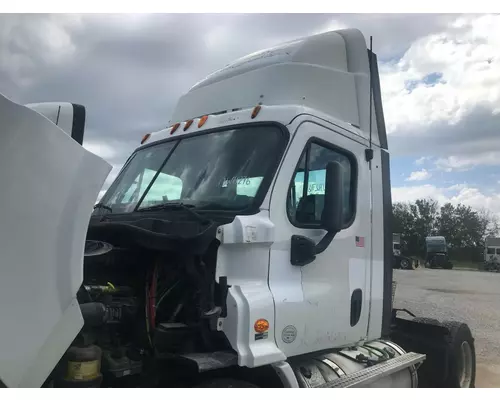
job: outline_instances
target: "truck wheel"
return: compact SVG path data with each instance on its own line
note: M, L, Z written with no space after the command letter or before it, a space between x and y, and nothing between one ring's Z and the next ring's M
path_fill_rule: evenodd
M410 269L410 263L408 259L402 258L400 261L400 268L406 270L406 269Z
M247 382L242 380L218 378L219 379L214 379L203 382L194 388L257 388L259 387Z
M445 265L444 268L449 270L453 269L453 265L452 263L448 261Z
M474 341L470 329L467 324L454 321L443 321L442 325L446 327L449 331L449 364L448 378L444 383L446 388L475 388L476 365L476 361Z

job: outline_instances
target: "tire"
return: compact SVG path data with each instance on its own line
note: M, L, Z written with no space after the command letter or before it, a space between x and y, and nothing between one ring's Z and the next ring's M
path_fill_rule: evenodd
M476 366L476 361L474 341L471 331L467 324L455 321L443 321L441 324L449 330L448 343L449 343L448 376L444 383L444 387L449 388L475 388Z
M448 270L449 270L453 269L453 265L452 263L448 261L445 265L444 268Z
M411 269L411 264L410 260L403 258L401 258L399 262L399 267L404 270L409 269Z
M394 256L393 259L393 269L401 269L400 261L401 261L399 256Z
M218 379L208 380L203 382L194 388L259 388L257 386L245 381L234 379L229 378L225 379L222 378Z

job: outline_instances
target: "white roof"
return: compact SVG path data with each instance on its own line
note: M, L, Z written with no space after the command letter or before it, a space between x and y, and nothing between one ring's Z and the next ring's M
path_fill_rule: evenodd
M443 242L445 241L445 237L443 236L428 236L430 237L426 237L426 241L429 242Z
M500 246L500 238L498 237L487 237L486 240L486 246L491 246L495 247Z
M173 114L171 123L179 122L209 114L254 106L258 104L268 105L296 105L313 109L358 127L368 136L369 128L369 79L370 71L365 38L358 29L345 29L303 38L246 56L217 71L195 85L188 93L181 97ZM377 128L373 111L373 143L378 144Z

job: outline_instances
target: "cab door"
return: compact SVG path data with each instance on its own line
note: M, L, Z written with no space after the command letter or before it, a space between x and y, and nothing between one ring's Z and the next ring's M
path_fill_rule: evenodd
M274 298L276 315L275 323L276 341L281 350L288 356L353 344L366 338L369 317L371 221L370 208L370 170L365 158L366 143L359 137L340 128L333 128L323 123L310 121L301 121L296 131L274 186L271 201L270 216L275 226L275 241L271 249L269 283ZM291 235L302 235L318 243L326 233L320 225L324 203L326 165L335 160L342 165L344 177L343 194L343 228L324 251L316 256L315 260L304 266L293 265L291 261Z

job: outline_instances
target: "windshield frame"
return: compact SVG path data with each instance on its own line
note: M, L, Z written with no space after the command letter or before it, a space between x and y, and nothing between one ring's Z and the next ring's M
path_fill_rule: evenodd
M143 211L139 208L143 200L160 173L163 167L168 161L175 150L181 141L189 138L244 128L273 127L277 128L280 134L279 143L274 159L270 164L269 173L263 177L262 181L251 203L246 207L242 209L222 209L196 208L196 212L201 213L208 212L224 214L251 215L258 212L274 179L288 147L290 137L290 133L286 126L280 123L271 121L265 122L249 122L224 126L220 126L213 128L185 134L173 135L164 139L144 144L135 149L124 164L117 176L113 181L102 197L100 203L106 204L109 196L113 193L130 163L139 152L150 147L159 146L165 143L172 142L176 142L162 163L160 167L147 187L139 200L131 212L111 213L106 213L107 217L114 215L125 215L142 214L151 211ZM97 208L92 215L103 215ZM164 213L164 210L158 210L158 213Z

